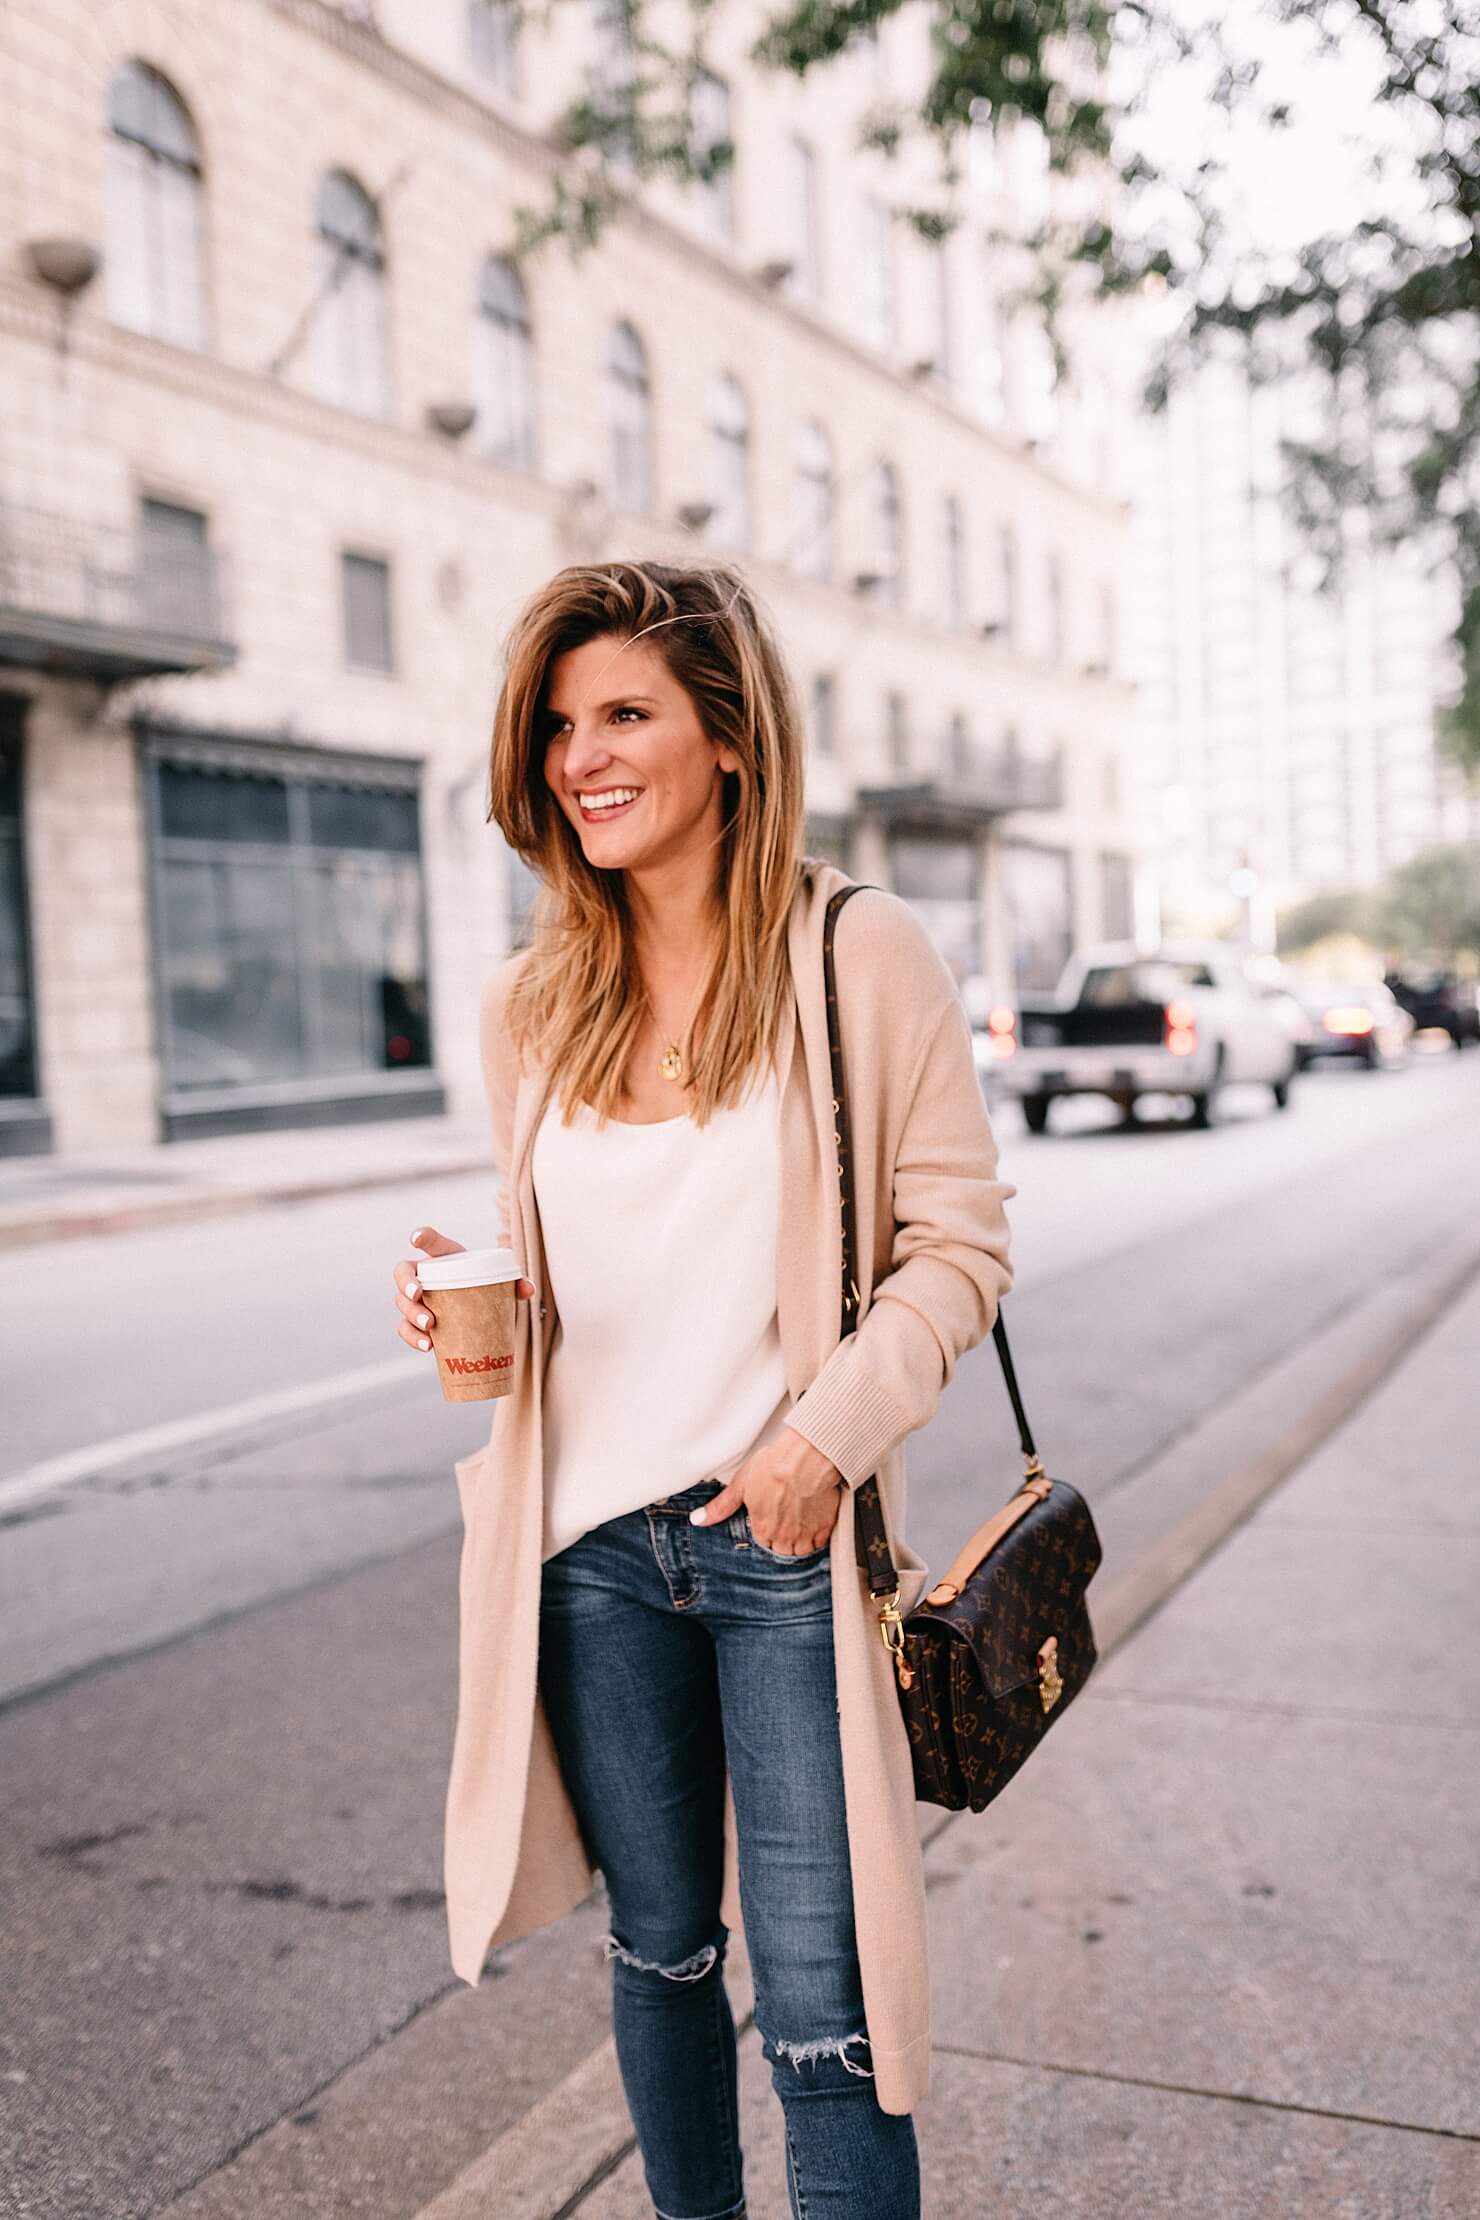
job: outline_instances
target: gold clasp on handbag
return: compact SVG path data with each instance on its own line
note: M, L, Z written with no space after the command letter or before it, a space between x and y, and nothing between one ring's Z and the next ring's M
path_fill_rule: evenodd
M1049 1636L1040 1647L1038 1654L1040 1681L1040 1699L1045 1713L1050 1710L1062 1694L1063 1684L1057 1665L1057 1636Z
M880 1603L879 1620L881 1636L893 1659L900 1687L907 1690L913 1685L914 1675L905 1655L903 1623L897 1609L899 1590L898 1586Z

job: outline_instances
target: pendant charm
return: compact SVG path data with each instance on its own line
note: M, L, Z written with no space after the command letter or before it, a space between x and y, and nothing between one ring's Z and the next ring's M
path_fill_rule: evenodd
M682 1059L678 1044L672 1043L659 1060L659 1070L661 1075L670 1080L678 1080L682 1074Z

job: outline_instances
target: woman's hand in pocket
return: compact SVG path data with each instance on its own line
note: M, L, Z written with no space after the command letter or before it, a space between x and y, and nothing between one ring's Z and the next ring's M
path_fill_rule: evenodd
M786 1425L775 1438L744 1461L721 1491L690 1516L693 1524L718 1525L745 1504L754 1538L776 1554L802 1556L821 1548L828 1541L838 1516L841 1489L846 1485L840 1472L813 1444Z
M392 1271L396 1302L399 1313L398 1335L407 1345L422 1351L430 1351L429 1329L435 1324L435 1315L420 1286L419 1269L422 1257L440 1257L462 1252L466 1245L445 1237L432 1227L420 1227L409 1238L421 1256L400 1259ZM521 1277L516 1284L516 1296L525 1301L535 1293L533 1282ZM507 1245L510 1237L506 1229L499 1234L499 1245Z

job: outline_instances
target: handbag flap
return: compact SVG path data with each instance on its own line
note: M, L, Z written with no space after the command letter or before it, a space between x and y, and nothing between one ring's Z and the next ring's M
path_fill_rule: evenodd
M1071 1486L1058 1482L1043 1483L1015 1498L967 1544L943 1580L927 1592L911 1621L940 1623L969 1646L985 1687L996 1700L1039 1678L1041 1645L1050 1637L1064 1632L1102 1558L1099 1539L1086 1503ZM964 1578L956 1593L941 1593L955 1587L957 1567L964 1567ZM995 1528L995 1537L976 1547Z

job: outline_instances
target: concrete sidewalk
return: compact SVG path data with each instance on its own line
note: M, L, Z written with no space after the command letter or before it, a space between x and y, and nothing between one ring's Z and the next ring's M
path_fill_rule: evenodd
M1391 1377L1108 1658L1028 1767L986 1814L941 1816L926 1853L933 1936L935 2058L931 2100L918 2114L928 2220L1480 2220L1480 1498L1474 1382L1480 1351L1480 1282L1474 1281ZM637 2155L629 2153L574 2204L535 2189L560 2118L575 2145L612 2096L609 2046L426 2210L441 2220L651 2219ZM780 2113L753 2024L740 2039L750 2220L786 2220ZM738 2014L751 2004L743 1961L730 1984Z
M0 1159L0 1248L180 1221L216 1217L266 1204L488 1168L492 1145L485 1120L419 1117L193 1140L81 1158L21 1157Z

